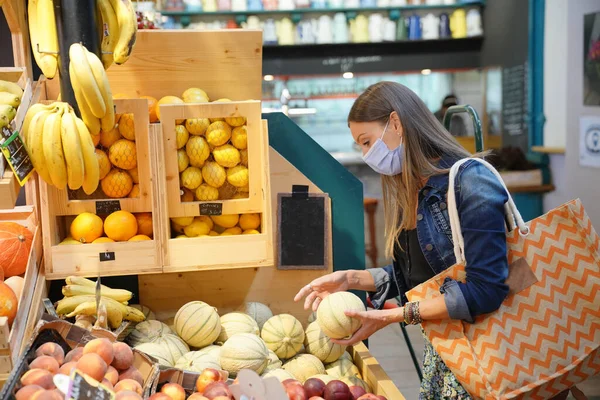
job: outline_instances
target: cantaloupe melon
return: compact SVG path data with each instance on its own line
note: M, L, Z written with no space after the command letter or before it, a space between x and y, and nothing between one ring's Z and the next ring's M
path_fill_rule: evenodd
M321 303L317 311L317 321L325 334L331 338L336 339L348 338L361 327L361 322L359 319L347 317L344 311L366 311L365 305L359 297L350 292L337 292L326 297Z
M268 351L269 353L269 362L265 371L266 372L277 369L281 369L283 364L281 360L278 357L273 351L269 349Z
M127 342L134 347L139 344L152 342L167 334L175 334L166 324L156 320L147 320L137 324L134 329L127 338Z
M265 378L274 377L278 378L280 382L282 382L288 379L295 379L293 375L287 371L283 369L279 368L281 369L274 369L266 373L261 377Z
M315 322L317 317L316 312L313 312L309 315L308 320L309 325L310 323Z
M259 374L263 373L269 362L268 350L264 342L259 336L249 333L241 333L233 336L222 346L220 356L220 361L222 369L228 371L232 376L237 374L241 369L249 369Z
M347 376L349 377L344 377L340 379L338 379L345 383L349 386L357 386L361 387L368 393L372 392L372 391L369 384L363 380L357 377L353 376Z
M305 334L301 323L293 316L289 314L280 314L269 319L264 325L261 332L261 337L265 342L268 348L273 351L281 359L288 359L298 354L303 345Z
M169 353L168 349L158 344L154 343L143 343L136 346L134 348L156 359L159 364L165 366L172 367L173 365L172 354Z
M359 369L355 366L353 362L344 358L334 362L326 365L325 368L327 374L337 379L340 379L344 377L349 377L353 376L358 378L362 378Z
M324 334L316 320L315 322L310 323L305 332L305 343L304 343L307 353L314 355L324 363L331 363L338 360L345 352L345 347L338 344L332 343L330 338Z
M323 363L315 356L308 354L299 354L288 361L283 365L283 369L289 372L298 380L303 383L305 381L310 377L316 375L325 374L325 369Z
M208 346L203 348L197 351L200 353L205 354L210 354L217 358L217 360L220 356L221 345L210 345Z
M213 354L208 352L204 353L197 351L193 351L185 354L178 359L175 364L175 368L183 370L201 373L204 369L209 368L220 370L221 368L218 357Z
M145 315L147 321L148 320L156 320L156 318L155 314L151 309L146 306L138 304L132 304L130 306L139 310Z
M184 305L177 313L174 321L176 333L189 345L193 347L200 348L205 347L213 343L218 338L221 331L221 326L217 310L209 305L201 301L193 301Z
M326 384L336 379L334 377L324 374L320 374L318 375L312 376L308 379L312 378L316 378L322 381Z
M252 317L257 323L261 331L267 320L273 317L273 313L270 308L266 305L262 303L256 302L246 302L238 311L244 312Z
M160 347L165 353L167 355L166 360L169 363L165 365L173 366L178 359L183 355L189 352L189 348L185 342L175 334L171 334L167 335L164 335L151 342L150 344L154 344ZM164 353L160 353L162 358L166 358L161 355Z
M233 335L241 333L249 333L257 335L260 335L259 327L254 319L245 313L237 312L233 312L224 315L220 317L221 331L215 343L224 343Z

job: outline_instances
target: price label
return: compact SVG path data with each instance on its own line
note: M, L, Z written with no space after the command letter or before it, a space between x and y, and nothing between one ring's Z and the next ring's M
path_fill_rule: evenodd
M121 209L119 200L107 200L105 201L97 201L96 204L96 214L100 215L105 214L110 214L116 211L120 211Z
M199 206L200 211L200 215L206 215L210 216L211 215L215 216L222 215L222 203L201 203Z
M114 252L110 252L106 251L108 252L103 252L99 253L99 258L100 262L111 261L115 261L116 259L115 253Z
M22 141L17 131L13 132L5 126L0 131L0 148L16 177L19 184L23 186L34 170L34 168L27 150Z
M91 378L86 376L78 370L74 370L71 376L71 384L66 398L72 400L114 400L116 395L109 389Z

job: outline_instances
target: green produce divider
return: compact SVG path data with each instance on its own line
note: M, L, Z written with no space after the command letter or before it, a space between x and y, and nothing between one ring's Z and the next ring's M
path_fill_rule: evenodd
M363 202L363 187L361 182L289 118L282 113L269 113L262 116L268 121L270 146L294 166L331 198L333 262L334 270L357 269L365 269L364 207ZM363 293L357 293L364 301L367 296ZM289 189L291 193L293 182L289 182Z

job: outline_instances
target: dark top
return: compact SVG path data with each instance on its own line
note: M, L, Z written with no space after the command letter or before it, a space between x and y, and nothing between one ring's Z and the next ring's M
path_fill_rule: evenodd
M402 272L406 286L411 289L435 276L435 273L426 260L418 240L417 228L407 231L402 231L399 236L399 242L402 248L396 244L394 251L394 267Z

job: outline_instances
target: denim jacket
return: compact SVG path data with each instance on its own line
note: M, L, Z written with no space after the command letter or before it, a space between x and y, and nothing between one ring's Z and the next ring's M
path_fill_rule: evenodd
M455 184L456 199L462 233L464 238L466 266L466 282L458 282L447 277L440 291L444 296L450 318L473 322L475 316L492 312L498 309L508 293L509 288L505 283L508 273L504 204L508 201L508 197L502 185L492 172L476 161L468 161L459 168ZM430 267L437 274L455 264L455 259L447 206L448 174L430 177L419 193L417 217L417 232L420 246ZM381 309L386 300L400 296L402 303L407 301L404 293L408 290L401 272L391 264L382 268L373 268L369 270L375 279L376 292L368 294L375 309ZM451 168L453 161L444 159L440 163L440 168Z

